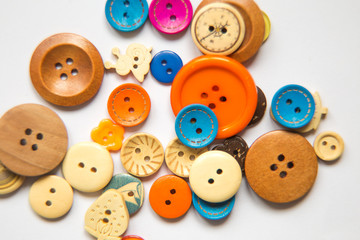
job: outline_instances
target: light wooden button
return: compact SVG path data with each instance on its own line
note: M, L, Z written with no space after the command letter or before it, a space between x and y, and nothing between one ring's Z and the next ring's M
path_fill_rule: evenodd
M191 187L197 196L208 202L216 203L226 201L236 194L240 186L242 178L242 172L237 160L227 153L222 151L214 150L206 152L199 156L193 164L190 172L189 179Z
M196 158L203 153L208 151L207 147L199 148L191 148L186 146L177 138L170 141L165 151L165 161L169 169L175 174L181 177L189 177L189 173L192 165Z
M103 188L108 184L112 177L113 173L113 161L110 154L108 150L104 147L99 144L92 142L83 142L74 145L69 149L67 153L63 162L62 167L63 174L66 180L76 189L83 192L94 192L99 190Z
M317 136L314 142L314 147L316 155L321 159L325 161L332 161L338 159L342 154L344 150L344 142L342 138L339 134L329 131L327 131L322 133Z
M125 169L131 174L140 177L144 177L149 176L153 174L159 170L164 160L164 151L161 142L155 137L149 134L145 133L138 133L133 135L126 139L121 150L121 161Z
M29 196L30 205L35 212L41 216L47 218L52 219L60 217L66 214L70 209L73 203L73 191L71 187L68 182L64 179L58 176L54 175L49 175L41 178L34 183L30 189Z
M22 185L26 177L20 176L12 172L7 169L0 163L0 195L4 195L15 191Z

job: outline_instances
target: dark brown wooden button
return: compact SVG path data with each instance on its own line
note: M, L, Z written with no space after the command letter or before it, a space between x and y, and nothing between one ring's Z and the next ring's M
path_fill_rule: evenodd
M72 33L62 33L51 36L40 43L33 53L30 64L30 74L33 85L40 95L46 100L54 104L64 106L74 106L85 102L92 98L97 92L101 85L104 73L104 68L101 56L93 44L83 37Z
M248 125L248 126L252 126L260 121L263 117L266 110L267 103L265 95L261 89L257 86L257 95L258 93L257 106L255 112L252 119Z
M4 166L14 173L25 176L38 176L47 173L55 168L63 159L67 150L68 142L67 130L64 124L57 114L48 108L44 106L36 104L24 104L15 107L6 112L0 119L0 159Z
M245 162L245 171L248 182L252 189L262 198L271 202L280 203L290 202L298 199L307 193L314 183L317 175L318 164L315 152L311 145L305 138L298 134L286 131L279 130L264 134L255 141L249 149Z

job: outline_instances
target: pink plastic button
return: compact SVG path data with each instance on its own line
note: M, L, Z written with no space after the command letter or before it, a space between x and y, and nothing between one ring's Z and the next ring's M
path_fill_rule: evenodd
M190 23L192 19L193 11L191 3L189 0L153 0L150 5L149 10L149 17L152 24L157 30L163 33L168 34L175 34L180 32L186 29Z

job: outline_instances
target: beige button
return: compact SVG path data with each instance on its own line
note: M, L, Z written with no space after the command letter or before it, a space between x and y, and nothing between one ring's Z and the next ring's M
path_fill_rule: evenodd
M206 201L214 203L226 201L227 200L236 194L240 186L242 178L242 172L237 160L227 153L222 151L215 150L206 152L199 156L193 164L190 172L189 179L191 187L197 196Z
M22 185L26 177L20 176L12 172L7 169L0 163L0 195L4 195L15 191Z
M164 151L160 141L152 135L145 133L138 133L133 135L126 139L121 150L121 161L125 169L131 174L140 177L144 177L149 176L153 174L159 170L164 160Z
M112 177L114 168L112 159L110 154L108 150L104 147L99 144L92 142L83 142L74 145L69 149L67 153L63 162L62 167L63 174L66 180L76 189L83 192L94 192L99 190L103 188L108 184Z
M73 191L71 187L68 182L64 179L58 176L54 175L49 175L41 178L34 183L31 188L29 194L29 198L30 204L33 210L38 214L43 217L51 219L57 218L62 216L66 214L70 209L72 205L73 201Z
M314 149L317 156L321 159L325 161L330 161L338 159L342 154L344 150L344 142L341 136L334 132L329 131L321 133L317 136L314 142Z
M95 237L99 239L121 239L119 236L125 232L128 226L129 218L128 210L127 210L125 202L120 192L114 189L109 189L100 196L89 208L86 213L85 218L85 230L89 233Z
M165 161L169 169L175 174L181 177L189 177L189 173L192 165L196 158L203 153L209 151L206 147L198 149L192 148L186 146L177 138L170 141L165 151Z

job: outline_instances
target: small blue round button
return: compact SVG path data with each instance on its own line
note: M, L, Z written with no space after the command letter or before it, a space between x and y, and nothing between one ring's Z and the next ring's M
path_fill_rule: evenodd
M198 213L203 217L210 220L217 220L222 219L229 215L233 208L235 203L235 196L226 201L218 203L210 203L205 201L201 199L193 192L193 205Z
M183 65L183 63L181 59L175 52L169 50L165 50L158 53L154 56L150 65L151 74L160 82L165 83L172 83L177 73L181 68Z
M189 147L195 148L199 148L204 147L211 143L215 138L217 134L218 130L218 122L216 116L213 111L209 108L203 105L199 104L193 104L185 107L179 112L176 118L175 123L175 130L178 137L180 141L184 144Z
M126 32L133 31L137 29L144 24L148 16L148 4L146 0L107 0L105 10L106 17L111 26L117 30Z
M271 109L272 113L274 117L277 122L285 127L294 129L302 127L308 124L312 120L315 110L315 103L312 94L305 88L299 85L291 84L292 85L287 85L279 89L275 94L272 100Z

